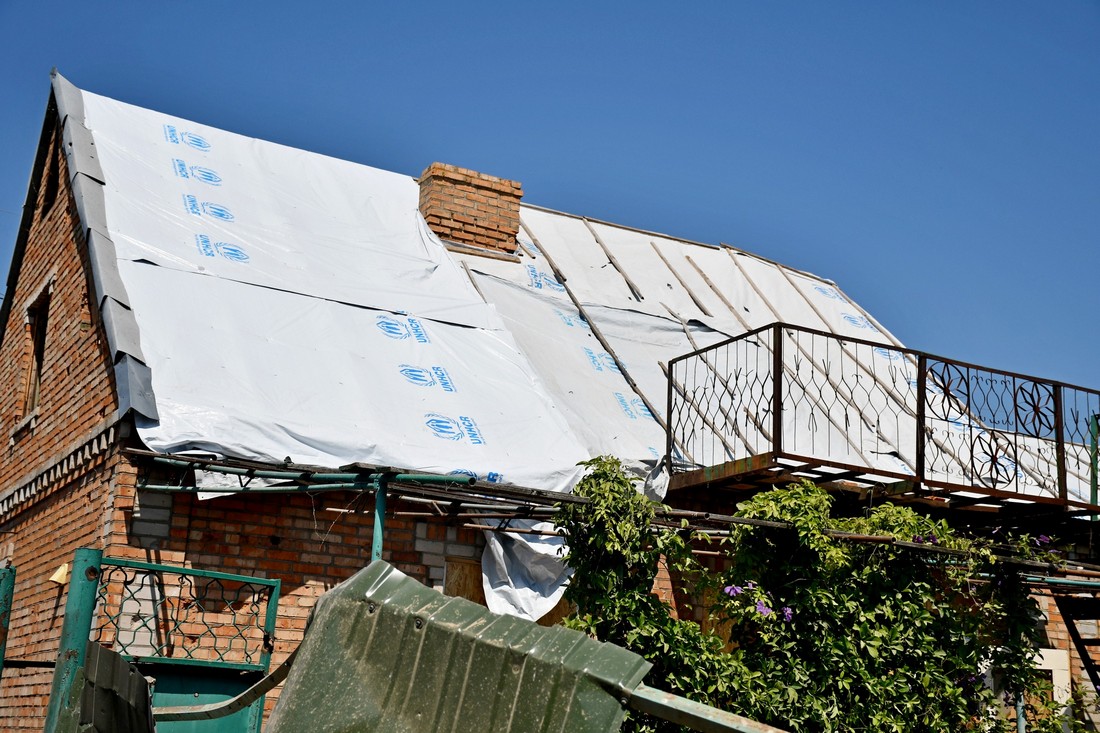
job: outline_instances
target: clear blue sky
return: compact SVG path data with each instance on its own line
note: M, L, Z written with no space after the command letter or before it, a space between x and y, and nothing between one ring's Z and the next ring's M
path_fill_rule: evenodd
M909 346L956 358L1100 388L1100 3L1083 0L952 2L457 3L115 2L0 2L0 261L9 262L54 67L87 90L223 128L415 176L435 159L521 180L532 203L708 242L723 241L835 280Z

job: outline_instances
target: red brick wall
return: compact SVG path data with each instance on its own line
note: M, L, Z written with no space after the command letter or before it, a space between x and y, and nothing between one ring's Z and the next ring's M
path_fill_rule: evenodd
M57 134L49 147L59 167L57 198L47 214L42 208L44 189L39 192L38 207L27 243L0 352L0 432L4 454L0 464L0 497L7 495L0 521L0 558L16 566L17 578L6 658L54 661L66 596L64 587L49 582L48 577L81 546L102 547L103 525L117 459L110 454L114 434L104 434L116 409L106 347L88 299L83 233L69 191L64 157L56 151ZM8 668L0 683L0 730L41 730L52 671ZM25 309L51 284L39 406L31 418L23 412L30 357Z
M132 482L119 482L121 490L111 529L107 555L268 578L278 578L282 582L272 664L278 664L301 643L308 614L322 594L370 563L373 530L373 496L345 493L237 495L201 500L189 494L177 494L173 504L170 538L157 551L138 548L125 530L134 491ZM384 532L384 559L408 575L428 585L442 588L446 556L480 557L481 533L476 530L388 515ZM268 713L278 696L278 689L267 697ZM403 510L400 502L392 502L390 509Z
M519 228L519 203L522 196L522 187L520 183L441 163L433 163L423 173L420 179L420 209L431 229L443 239L466 245L513 254L517 247L516 238Z

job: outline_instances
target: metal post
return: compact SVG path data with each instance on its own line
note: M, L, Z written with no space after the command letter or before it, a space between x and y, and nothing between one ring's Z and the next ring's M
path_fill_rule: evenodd
M928 365L927 354L919 353L917 361L917 388L916 423L915 437L916 441L915 452L915 487L922 488L925 476L926 464L926 442L927 436L926 427L927 379Z
M1016 698L1017 699L1016 703L1017 733L1026 733L1027 728L1026 721L1026 716L1024 698L1022 694Z
M16 569L12 567L0 568L0 676L2 676L11 611L12 610Z
M673 430L675 429L674 412L674 397L673 393L674 385L674 369L678 361L674 359L669 362L666 375L668 384L666 408L666 449L665 458L668 475L670 479L674 471L673 466Z
M71 570L57 659L48 706L44 733L55 733L62 707L67 707L76 673L84 666L101 571L102 550L82 548L76 551Z
M783 429L782 401L783 397L782 389L784 372L783 355L783 331L780 323L773 325L772 334L773 342L772 346L773 356L772 373L773 383L772 407L773 411L773 453L776 457L781 454L783 447L782 433Z
M1092 415L1090 420L1090 502L1093 506L1098 504L1098 472L1100 472L1100 465L1098 465L1098 445L1100 445L1100 415ZM1091 520L1095 521L1099 518L1094 513Z
M1065 431L1063 405L1063 387L1053 384L1052 389L1053 394L1056 448L1056 467L1059 493L1059 497L1064 501L1068 499L1068 486L1065 451Z
M374 477L375 499L375 508L374 523L372 533L372 562L382 559L384 529L387 486L387 480L385 475L380 474Z

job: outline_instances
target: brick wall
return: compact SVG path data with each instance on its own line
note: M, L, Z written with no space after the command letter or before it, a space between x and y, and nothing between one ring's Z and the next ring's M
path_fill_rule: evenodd
M158 549L142 549L127 532L135 493L133 482L119 482L119 499L110 528L109 556L177 565L280 580L282 585L271 664L278 664L302 642L307 617L319 597L369 563L373 533L373 496L349 493L233 495L203 501L190 494L174 494L170 535ZM386 516L383 558L411 577L442 590L448 557L479 559L483 542L481 531L398 516ZM266 706L269 713L278 696L278 689L267 697ZM399 501L391 502L390 511L400 514L405 510Z
M430 228L444 240L474 247L511 254L517 249L516 235L519 229L519 204L522 194L521 183L442 163L432 163L423 173L420 179L420 209Z
M0 438L4 455L0 467L0 560L15 565L17 575L6 657L19 660L54 661L66 596L64 588L47 580L81 546L103 546L103 528L118 460L111 451L118 434L112 427L116 407L106 345L89 302L83 233L69 189L64 157L57 148L59 135L55 132L48 151L55 173L56 189L40 186L33 220L0 351ZM53 670L6 668L0 683L0 730L41 730ZM38 407L29 415L24 406L31 359L30 331L26 309L47 294L48 314ZM47 210L47 195L54 199Z

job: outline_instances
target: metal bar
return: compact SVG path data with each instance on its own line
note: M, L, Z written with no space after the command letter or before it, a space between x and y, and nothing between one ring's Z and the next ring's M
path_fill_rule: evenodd
M1052 386L1054 409L1056 456L1056 465L1059 497L1063 500L1068 499L1068 489L1065 456L1065 443L1063 409L1063 388L1056 386Z
M76 674L84 666L101 572L102 550L83 548L75 552L69 582L56 666L54 673L44 729L45 733L55 733L62 709L68 707Z
M916 488L922 487L925 480L926 460L926 427L927 379L927 356L921 353L917 358L917 396L915 440L916 438L915 458Z
M176 574L247 583L271 587L277 587L281 582L277 579L272 579L219 572L209 570L170 565L166 565L109 557L100 559L99 565L106 566L129 568L157 572L168 572Z
M320 483L350 483L371 481L379 473L370 473L291 471L245 468L221 465L200 460L177 459L158 456L153 456L152 461L162 464L192 469L198 467L211 472L250 477L295 481L310 481ZM432 474L403 473L394 475L391 480L407 482L454 485L474 485L475 479L464 476L443 476ZM215 491L218 489L210 488L202 491ZM231 489L236 492L244 489Z
M235 697L231 699L203 705L162 707L153 709L154 720L159 723L207 720L221 718L231 715L250 706L283 681L287 677L299 649L295 649L275 670Z
M0 677L3 673L8 633L13 602L16 568L10 567L0 568Z
M706 733L786 733L781 729L755 721L642 684L639 684L632 692L625 696L625 702L631 709Z
M279 601L281 592L281 579L273 579L273 583L270 588L265 614L264 631L264 640L261 650L260 662L266 674L269 667L272 654L274 650L274 642Z
M665 432L666 437L665 467L670 477L674 472L673 449L673 431L679 427L674 425L674 416L673 407L674 403L673 384L673 362L670 361L666 369L667 378L666 403L666 416L667 426ZM1096 476L1095 465L1095 458L1093 462L1094 468L1093 475Z
M375 500L374 523L372 530L372 562L382 559L382 554L387 490L386 477L379 476L374 479L375 491Z
M1098 488L1100 488L1100 415L1091 415L1090 421L1090 503L1094 505L1098 504ZM1093 516L1093 521L1097 520L1097 516Z
M1080 587L1094 589L1100 589L1100 581L1074 580L1076 579L1033 576L1025 576L1024 581L1031 583L1041 583L1047 585L1054 585Z
M772 347L773 361L772 368L773 390L773 417L772 435L773 443L773 452L778 453L782 452L783 427L782 420L782 384L784 372L783 357L783 334L781 326L777 323L772 328L773 343Z

